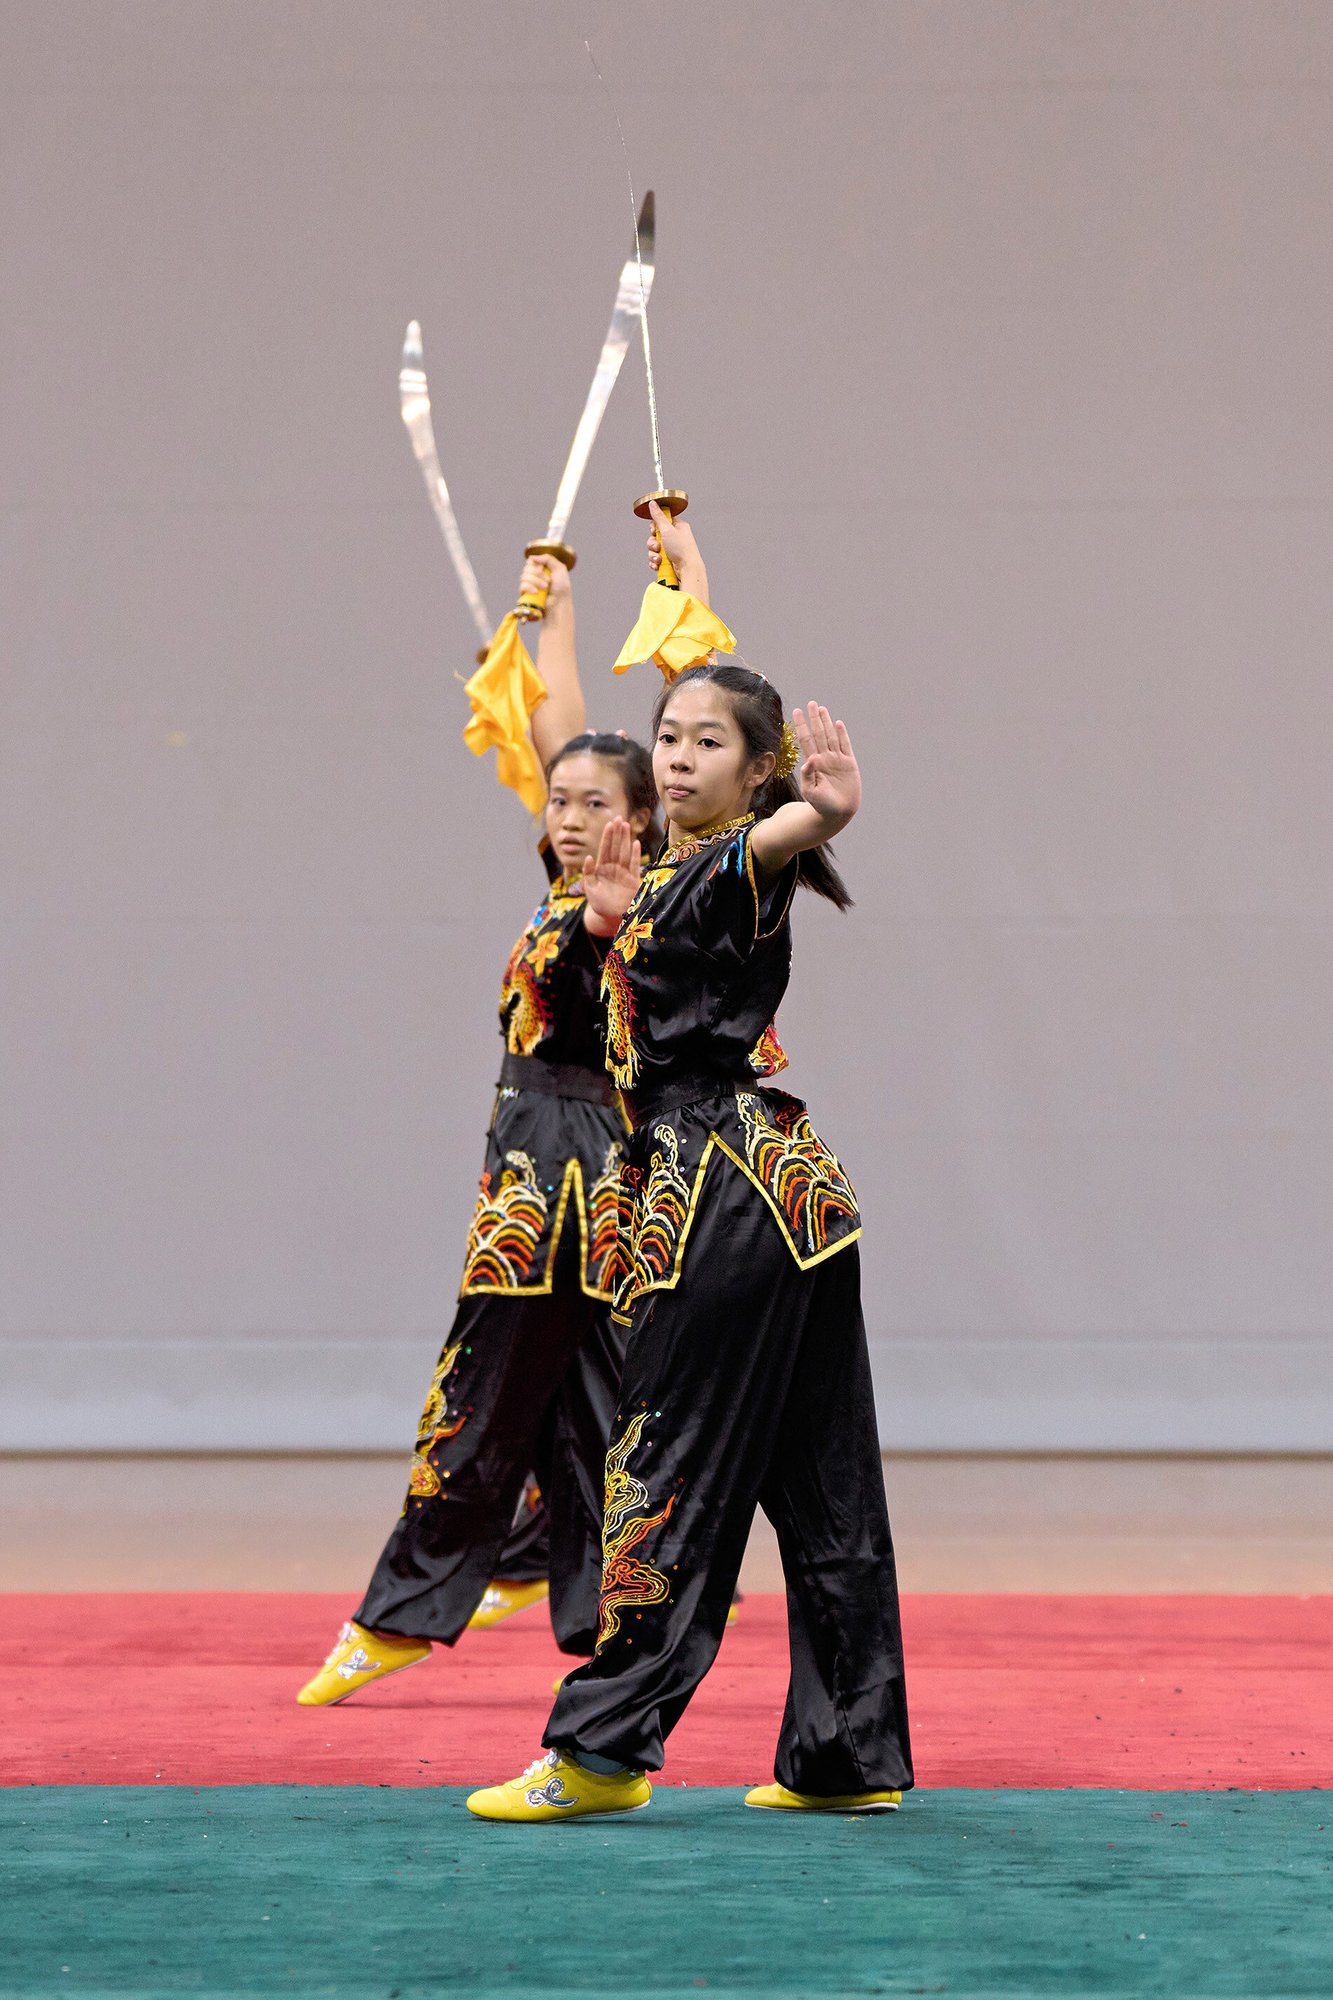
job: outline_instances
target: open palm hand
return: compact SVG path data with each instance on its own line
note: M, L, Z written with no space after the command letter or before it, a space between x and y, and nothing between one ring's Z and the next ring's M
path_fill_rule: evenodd
M628 822L621 818L612 818L604 828L597 857L586 857L583 872L583 888L589 907L601 926L615 927L628 909L639 886L642 871L640 842L633 834Z
M829 818L850 819L861 804L861 777L846 726L818 703L809 702L804 712L798 707L793 712L793 724L802 758L798 781L803 798L816 811Z

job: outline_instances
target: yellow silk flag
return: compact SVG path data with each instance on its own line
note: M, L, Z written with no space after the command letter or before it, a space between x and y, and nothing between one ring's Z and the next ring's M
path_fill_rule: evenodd
M702 663L713 649L729 653L735 649L735 637L720 619L694 597L654 580L645 592L638 620L612 669L619 674L638 662L653 661L669 683L688 667Z
M522 640L518 621L512 611L501 621L484 660L464 686L474 713L464 732L465 745L478 757L494 746L497 754L496 774L498 782L514 790L531 813L540 814L547 794L543 771L528 733L531 715L548 693Z

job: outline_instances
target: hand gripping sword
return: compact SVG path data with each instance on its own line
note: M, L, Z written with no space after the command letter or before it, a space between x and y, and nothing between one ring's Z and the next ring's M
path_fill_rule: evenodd
M428 494L465 599L483 644L477 660L484 660L493 628L472 566L467 554L440 463L433 430L429 389L425 372L421 326L415 319L408 324L402 355L399 379L400 411L425 483Z
M544 538L527 543L525 557L541 555L557 559L572 571L576 561L575 551L563 539L590 453L637 322L642 324L647 341L646 306L654 275L655 206L653 191L648 191L635 221L634 252L621 271L611 320L584 408L569 453ZM520 621L529 622L543 617L548 593L545 587L522 593L514 610Z

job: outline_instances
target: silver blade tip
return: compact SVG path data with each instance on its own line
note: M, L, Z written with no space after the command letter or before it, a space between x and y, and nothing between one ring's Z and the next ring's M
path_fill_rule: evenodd
M655 233L655 198L653 190L648 190L645 195L639 213L637 226L640 247L645 253L645 261L648 261L646 251L652 247Z
M423 357L422 332L420 323L414 319L408 323L402 351L402 359L405 364L411 363L420 364Z

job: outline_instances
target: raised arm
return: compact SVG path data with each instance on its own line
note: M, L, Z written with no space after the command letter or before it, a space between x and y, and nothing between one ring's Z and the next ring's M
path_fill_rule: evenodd
M705 606L710 606L708 576L693 530L682 520L676 520L669 516L654 501L650 508L653 525L647 544L649 560L653 568L657 568L663 547L675 570L681 591Z
M783 805L756 825L750 843L754 859L768 872L777 873L797 855L831 840L850 822L861 804L861 778L846 727L819 704L810 702L804 714L800 708L793 710L793 724L802 760L798 781L803 798Z
M548 593L545 614L540 625L535 664L548 694L532 714L530 727L533 744L544 769L561 746L586 728L586 710L578 671L570 571L554 557L529 557L523 571L520 589L547 587Z

